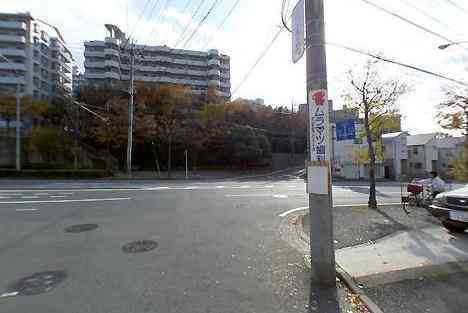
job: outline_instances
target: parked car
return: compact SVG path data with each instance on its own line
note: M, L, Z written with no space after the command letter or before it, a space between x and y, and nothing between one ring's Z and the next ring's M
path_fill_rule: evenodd
M431 214L440 220L445 228L452 232L464 232L468 227L468 184L465 187L437 195L430 207Z

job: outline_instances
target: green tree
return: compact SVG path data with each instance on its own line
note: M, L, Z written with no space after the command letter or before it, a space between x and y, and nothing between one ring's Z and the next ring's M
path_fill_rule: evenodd
M64 133L59 129L51 127L36 127L30 130L30 135L26 149L32 152L38 152L43 157L45 162L52 162L57 160L57 156L62 155L68 156L67 153L71 144L71 138L65 133Z
M468 180L468 146L465 145L462 150L459 157L455 159L452 161L453 169L451 170L451 174L458 180L462 182L467 182Z
M351 91L344 96L347 103L351 108L357 109L364 120L364 128L368 146L369 162L369 176L370 184L369 201L368 203L370 208L377 208L375 171L376 161L376 154L375 141L377 140L375 130L381 128L384 121L389 115L394 116L398 114L398 110L396 104L400 97L409 91L408 84L392 79L383 79L381 76L377 67L378 62L374 60L368 60L363 69L358 71L352 70L348 70L348 77L351 87Z

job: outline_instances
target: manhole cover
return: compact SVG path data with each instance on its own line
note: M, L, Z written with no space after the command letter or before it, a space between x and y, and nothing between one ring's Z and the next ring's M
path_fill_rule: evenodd
M50 271L44 272L35 273L27 277L20 279L9 286L5 294L24 296L36 295L47 292L62 282L66 279L67 275L64 271Z
M99 227L98 226L97 224L79 224L77 225L73 225L66 228L65 227L65 232L74 233L90 231L95 229Z
M132 242L125 244L122 248L123 252L128 253L133 253L146 252L155 249L158 245L158 243L154 241L150 240L141 240L143 241L138 241Z

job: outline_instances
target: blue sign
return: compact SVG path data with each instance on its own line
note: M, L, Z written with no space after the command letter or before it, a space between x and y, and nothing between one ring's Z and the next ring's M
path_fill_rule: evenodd
M355 121L354 119L350 119L346 120L343 120L336 123L336 135L337 141L349 140L353 140L356 136Z

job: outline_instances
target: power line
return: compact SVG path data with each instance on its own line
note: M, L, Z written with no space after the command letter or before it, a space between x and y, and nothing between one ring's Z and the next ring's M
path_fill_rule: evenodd
M177 47L182 41L186 32L191 24L195 17L198 13L203 4L204 4L205 0L201 0L199 4L193 13L190 19L186 25L183 31L179 37L176 41L174 45L174 47Z
M221 23L218 25L217 30L218 31L222 28L227 20L228 19L239 4L240 2L240 0L237 0L226 15L223 19ZM212 36L207 42L204 47L203 50L207 48L208 45L210 45L214 38L214 36Z
M267 46L262 52L251 67L238 85L233 92L232 95L236 94L237 92L249 77L255 68L261 61L265 56L274 43L279 37L281 33L285 28L283 24L277 32L271 41Z
M416 6L411 2L407 0L399 0L402 2L407 6L415 10L420 13L420 14L445 27L449 29L451 29L451 28L448 24L428 13L424 10L419 7Z
M147 0L142 10L141 11L136 23L135 24L129 36L130 37L132 36L139 23L144 15L146 9L151 0Z
M360 0L382 11L395 17L424 31L435 36L451 43L455 42L446 37L429 29L410 20L398 14L388 10L370 1L366 0Z
M465 14L468 13L468 10L465 8L461 6L457 3L455 1L449 0L444 0L456 8L464 12Z
M199 23L193 31L192 33L186 41L184 45L183 46L184 49L198 31L201 26L207 19L214 9L219 2L221 0L215 0L212 5L209 9L205 15L200 21Z
M468 87L468 83L455 79L448 77L444 75L414 66L399 62L399 61L392 60L388 58L359 49L354 48L346 46L341 44L333 43L328 42L327 45L335 46L347 50L364 55L386 62L401 66L420 72L433 76L454 82L463 86Z
M155 23L155 28L159 22L163 20L160 19L163 18L164 15L168 8L168 7L172 0L167 0L164 6L162 11L161 12L161 13ZM160 32L158 31L155 33L157 34Z

